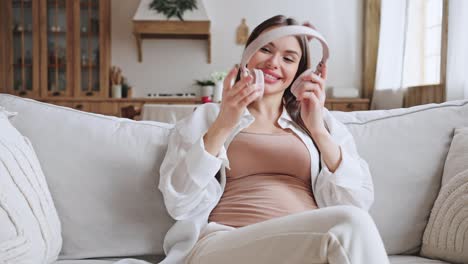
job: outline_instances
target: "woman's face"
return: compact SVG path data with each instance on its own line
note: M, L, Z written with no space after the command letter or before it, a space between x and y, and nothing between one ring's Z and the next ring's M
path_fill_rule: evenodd
M264 75L265 85L264 94L267 95L282 92L292 83L293 79L297 72L302 53L298 39L294 36L286 36L275 40L266 45L256 52L249 62L248 67L251 72L253 68L255 68L263 71Z

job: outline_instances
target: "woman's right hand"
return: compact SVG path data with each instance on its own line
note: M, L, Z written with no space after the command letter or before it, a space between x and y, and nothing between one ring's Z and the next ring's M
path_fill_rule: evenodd
M234 67L225 78L224 83L221 106L220 107L220 112L216 121L220 127L227 129L234 129L238 123L246 107L261 96L260 92L256 89L254 84L252 84L253 76L241 77L241 79L233 85L231 85L233 80L235 79L239 70L238 67Z
M224 84L220 112L214 122L203 137L206 151L217 157L220 150L224 144L227 138L239 122L242 115L247 106L255 100L260 97L261 93L255 89L255 86L251 84L253 77L250 76L243 78L233 85L231 85L232 81L236 77L238 70L237 66L231 70L224 80Z

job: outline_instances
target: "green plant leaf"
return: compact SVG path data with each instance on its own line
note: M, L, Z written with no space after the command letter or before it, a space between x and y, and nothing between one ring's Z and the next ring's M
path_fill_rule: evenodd
M194 9L198 9L196 2L196 0L154 0L150 3L149 8L165 15L169 19L174 16L176 16L182 21L184 21L183 16L184 12L188 10L192 11Z

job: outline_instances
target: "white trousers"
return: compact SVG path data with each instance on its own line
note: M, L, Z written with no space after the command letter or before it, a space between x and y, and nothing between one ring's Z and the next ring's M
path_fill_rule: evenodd
M313 210L269 220L230 231L217 231L209 234L199 240L188 257L188 264L237 264L241 263L270 264L306 264L319 263L342 264L385 264L389 262L383 243L373 220L367 212L356 207L348 206L336 206Z

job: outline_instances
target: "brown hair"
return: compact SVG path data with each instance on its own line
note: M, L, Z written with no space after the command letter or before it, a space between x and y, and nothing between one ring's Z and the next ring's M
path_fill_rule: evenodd
M278 15L270 18L266 20L260 24L253 30L248 39L246 43L246 47L252 42L264 31L272 27L281 26L296 25L300 25L295 19L286 17L282 15ZM300 102L296 101L295 97L291 91L291 85L284 91L283 97L283 102L289 114L295 123L296 122L310 137L310 134L303 121L300 115ZM310 67L309 54L310 53L307 38L304 36L297 36L302 53L297 72L291 84L297 79L297 77L305 71ZM236 81L240 80L240 70L237 76Z

